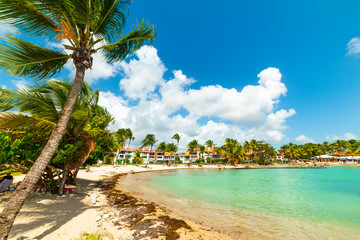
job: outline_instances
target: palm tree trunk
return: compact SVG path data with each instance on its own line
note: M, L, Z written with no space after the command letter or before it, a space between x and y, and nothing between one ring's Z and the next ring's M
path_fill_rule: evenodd
M69 167L69 162L68 160L65 164L63 171L63 177L62 177L59 189L59 192L58 192L61 196L64 192L64 189L66 180L67 178Z
M85 66L77 67L76 74L66 102L64 106L57 124L54 130L42 152L12 196L5 206L5 207L0 215L0 239L6 240L17 215L28 197L35 187L39 180L43 172L50 161L57 148L64 133L80 92L85 74Z

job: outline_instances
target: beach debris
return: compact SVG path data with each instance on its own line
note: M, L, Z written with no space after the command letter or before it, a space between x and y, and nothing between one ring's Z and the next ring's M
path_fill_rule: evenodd
M98 215L96 217L96 221L100 221L102 218L102 216Z
M157 207L155 203L150 203L141 201L134 197L116 189L116 184L122 175L120 174L102 181L101 187L110 205L117 210L119 216L118 218L114 218L113 223L119 227L124 228L128 228L133 231L132 238L137 239L157 239L159 238L169 240L179 239L180 235L176 232L180 229L192 231L191 227L184 221L180 219L172 218L169 216L159 216ZM110 218L112 212L107 213ZM103 216L104 220L110 220ZM106 209L102 209L103 213Z
M96 204L97 198L101 195L94 193L90 195L91 202L94 204Z

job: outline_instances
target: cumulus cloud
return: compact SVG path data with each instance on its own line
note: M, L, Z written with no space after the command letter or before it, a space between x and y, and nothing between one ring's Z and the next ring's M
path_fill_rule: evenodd
M347 44L347 48L348 52L347 51L346 55L356 55L360 53L360 39L359 37L355 37L351 39Z
M211 138L217 145L222 145L226 137L234 138L242 142L253 138L278 144L285 136L283 132L286 128L286 119L296 113L294 109L275 109L281 96L285 96L287 88L281 81L282 76L278 68L269 67L258 74L258 85L249 85L240 90L225 88L219 85L202 86L198 89L192 89L191 85L196 81L192 78L187 76L180 70L173 71L173 77L165 80L163 76L166 71L166 67L159 57L155 48L151 46L144 46L136 52L135 57L129 61L120 63L120 69L123 76L119 83L120 88L124 93L124 98L117 96L110 92L100 92L100 104L108 109L115 117L117 123L113 129L129 127L133 129L136 139L134 144L139 143L144 136L149 133L154 133L160 141L172 141L171 136L176 132L183 136L179 145L183 150L187 143L193 139L197 139L201 144ZM187 111L186 117L177 113L182 109ZM135 105L131 105L133 100L137 100Z
M124 74L124 78L120 82L120 87L124 92L127 97L134 99L143 99L149 97L149 94L153 93L159 85L163 84L163 75L166 70L165 66L161 61L157 54L157 50L153 47L148 46L144 46L136 52L137 59L132 59L129 63L123 62L120 65L121 68Z
M345 133L345 134L341 136L333 135L327 135L326 138L327 142L328 141L344 140L357 139L359 138L355 135L351 133Z
M303 135L301 135L295 138L296 143L297 142L306 144L304 143L315 143L315 140L313 138Z

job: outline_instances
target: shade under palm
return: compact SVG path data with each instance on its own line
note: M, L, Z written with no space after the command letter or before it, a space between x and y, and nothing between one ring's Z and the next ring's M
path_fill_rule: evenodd
M154 39L154 27L144 23L136 25L130 33L124 35L123 31L126 19L127 5L131 2L126 0L59 0L1 0L0 5L0 19L13 24L21 30L35 36L45 37L68 43L64 46L70 53L52 50L39 45L22 40L14 36L7 35L0 46L0 67L13 75L31 77L39 79L47 78L59 73L63 66L71 59L76 68L75 78L58 122L47 144L37 160L5 207L0 216L0 239L7 239L10 230L16 216L40 177L54 153L63 135L79 94L84 78L86 69L92 68L93 62L92 54L100 53L110 62L121 61L142 46L145 41ZM96 48L97 44L101 46Z

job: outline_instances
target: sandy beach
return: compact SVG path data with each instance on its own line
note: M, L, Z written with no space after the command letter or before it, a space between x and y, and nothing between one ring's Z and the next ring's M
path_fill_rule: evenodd
M124 217L123 209L110 204L103 187L104 182L108 181L113 176L134 172L155 171L164 171L174 169L180 169L180 167L170 167L159 165L152 165L148 168L134 166L130 165L114 167L110 166L92 167L90 173L80 169L78 176L76 186L67 186L73 188L76 193L60 196L47 194L32 193L24 205L15 222L10 234L9 239L16 239L21 236L27 237L31 239L73 239L79 237L83 232L94 233L106 233L110 235L115 239L165 239L165 235L161 234L155 237L147 236L141 236L141 229L136 230ZM189 220L178 216L160 206L155 205L155 210L148 213L144 213L145 217L143 220L159 217L162 221L171 224L180 221L180 226L175 232L180 235L180 239L231 239L228 235L222 234L204 227ZM0 211L13 192L8 191L0 195ZM13 178L15 183L22 180L24 176L17 176ZM137 204L143 204L145 203L137 199ZM96 198L96 202L92 203L94 198ZM170 237L166 239L175 239Z
M28 199L18 216L11 231L9 239L16 239L21 236L27 237L31 239L73 239L78 237L83 233L104 233L114 237L109 239L223 239L233 239L228 235L207 227L200 221L186 217L188 214L181 214L176 208L171 210L164 204L157 202L153 202L141 193L134 191L130 185L125 187L121 183L121 178L125 180L126 174L157 171L168 171L180 169L190 169L186 166L171 167L160 165L149 165L149 167L129 165L116 167L108 165L99 167L91 167L91 171L79 170L76 186L66 186L73 188L74 193L59 196L48 193L44 194L34 192ZM0 211L13 192L8 191L0 194ZM242 234L247 240L246 236L264 240L264 236L256 235L249 230L243 229L247 234ZM13 177L15 183L22 180L25 175ZM214 164L213 166L203 166L202 168L220 168ZM191 169L198 169L198 166L192 166ZM253 164L252 168L260 167ZM238 169L246 166L239 165ZM283 167L288 165L277 165ZM304 167L300 165L295 167Z

